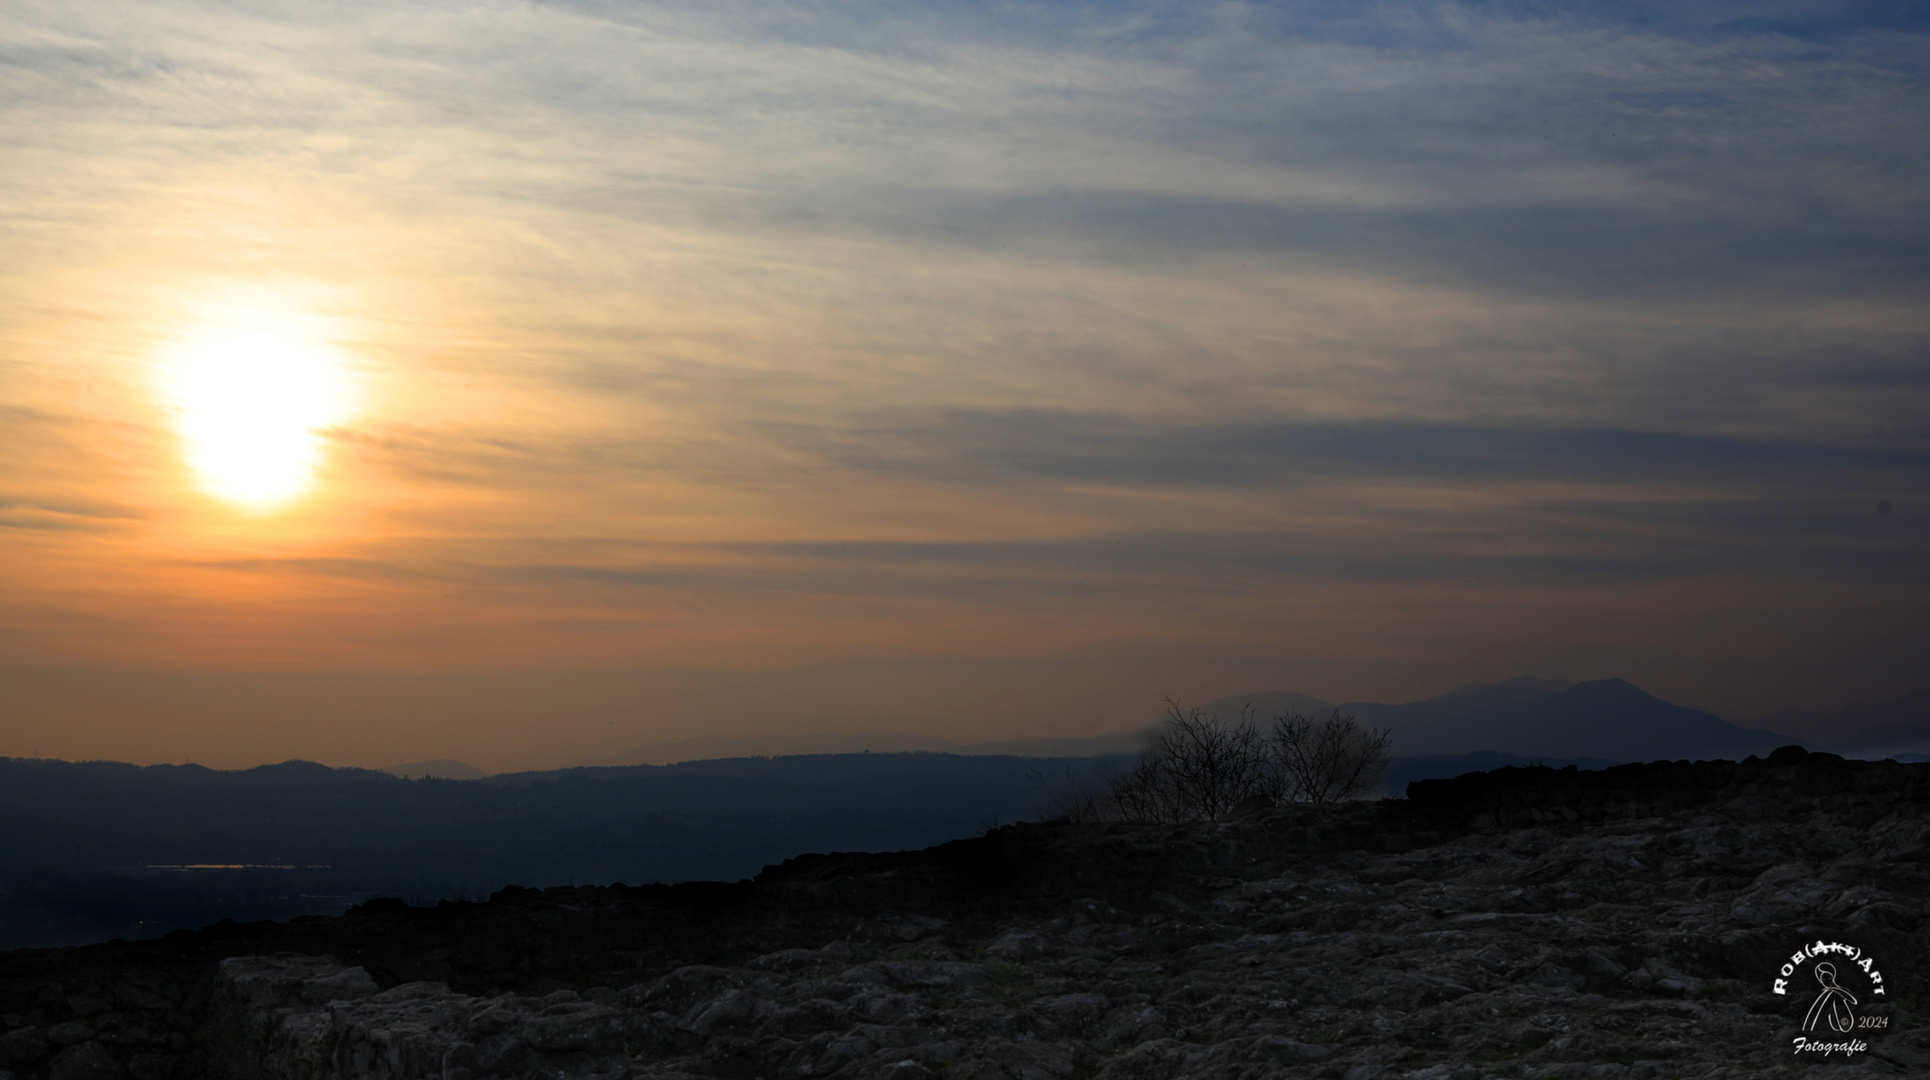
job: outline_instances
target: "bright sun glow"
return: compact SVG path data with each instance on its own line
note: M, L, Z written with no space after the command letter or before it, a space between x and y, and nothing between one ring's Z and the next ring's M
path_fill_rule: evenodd
M228 501L258 510L270 508L300 495L309 485L324 448L316 430L337 421L346 405L345 380L340 364L326 347L257 329L209 333L180 344L164 359L162 373L189 464L206 490Z

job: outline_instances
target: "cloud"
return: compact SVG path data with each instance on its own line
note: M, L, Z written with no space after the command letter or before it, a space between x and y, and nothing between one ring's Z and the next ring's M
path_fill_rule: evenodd
M1208 488L1287 487L1338 480L1400 480L1477 484L1505 481L1556 480L1584 483L1712 488L1729 491L1921 491L1930 479L1930 449L1816 444L1607 429L1570 429L1461 425L1402 420L1324 421L1277 423L1172 423L1136 417L1026 411L954 412L898 427L825 433L825 452L855 467L982 482L1010 479L1103 485Z
M739 651L1013 642L1096 649L1135 607L1246 641L1255 611L1316 591L1330 611L1451 595L1510 596L1502 623L1559 594L1585 608L1561 634L1591 634L1625 599L1760 588L1824 609L1866 587L1921 599L1929 463L1930 89L1921 64L1930 23L1908 5L1383 3L785 5L675 2L263 5L65 1L23 4L0 30L0 139L15 151L0 179L0 517L35 554L12 573L52 584L0 639L21 641L72 612L169 611L121 636L74 631L73 642L154 641L217 660L333 627L343 652L449 641L446 664L574 655L565 628L669 627L651 649ZM335 343L368 389L364 410L325 434L330 457L318 496L270 522L227 518L185 484L145 367L195 305L236 279L301 298L342 328ZM521 628L499 652L463 652L490 625Z
M95 501L73 501L54 499L12 498L0 494L0 528L25 529L47 531L99 531L123 529L146 516L144 512L135 508Z

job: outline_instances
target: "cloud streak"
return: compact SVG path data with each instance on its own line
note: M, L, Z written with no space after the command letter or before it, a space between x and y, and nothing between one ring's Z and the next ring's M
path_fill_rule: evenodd
M1531 658L1719 705L1750 679L1723 665L1751 649L1817 707L1902 693L1925 678L1930 547L1930 192L1930 22L1906 6L1866 4L999 4L479 3L457 6L26 2L0 32L0 533L0 660L213 667L751 666L898 656L1251 655L1353 663L1352 684L1299 687L1334 699L1369 698L1423 666L1450 683L1518 674ZM235 295L320 325L361 396L332 429L312 495L275 515L240 514L195 492L153 365ZM1666 651L1648 637L1657 620L1681 627Z
M1610 429L1572 430L1442 424L1402 420L1278 423L1164 424L1136 417L1014 412L1010 413L953 413L901 428L844 432L830 453L855 466L957 479L1028 479L1129 486L1274 487L1345 478L1456 481L1568 480L1596 484L1673 485L1734 490L1908 492L1919 495L1930 482L1930 448L1838 446Z

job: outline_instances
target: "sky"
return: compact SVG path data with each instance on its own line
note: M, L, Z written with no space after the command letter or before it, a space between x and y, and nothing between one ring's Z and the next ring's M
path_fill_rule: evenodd
M1412 700L1476 678L1621 676L1669 699L1740 716L1890 698L1930 682L1930 10L1912 3L990 3L7 1L0 47L0 754L244 765L299 756L341 765L453 756L489 769L536 767L691 735L897 730L965 741L1130 731L1178 699L1290 688L1331 700Z

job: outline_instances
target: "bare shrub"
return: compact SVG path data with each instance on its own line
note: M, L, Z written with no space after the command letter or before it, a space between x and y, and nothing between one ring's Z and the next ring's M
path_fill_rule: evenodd
M1046 788L1055 814L1082 821L1117 820L1164 822L1221 818L1256 795L1275 802L1333 802L1356 798L1372 789L1391 758L1391 735L1386 730L1360 726L1353 717L1334 716L1318 723L1289 710L1263 731L1249 710L1231 725L1197 708L1185 710L1169 699L1165 718L1137 762L1123 773L1101 779L1100 785L1076 783L1068 768L1063 785Z
M1115 780L1109 793L1115 810L1128 820L1171 821L1220 818L1250 796L1267 794L1271 774L1267 741L1247 713L1236 724L1226 725L1197 708L1185 711L1168 699L1165 719L1134 768Z
M1353 717L1342 717L1337 709L1329 719L1317 723L1292 711L1275 720L1272 751L1276 770L1276 798L1284 801L1321 803L1349 800L1372 791L1391 759L1391 733L1384 729L1360 726Z

